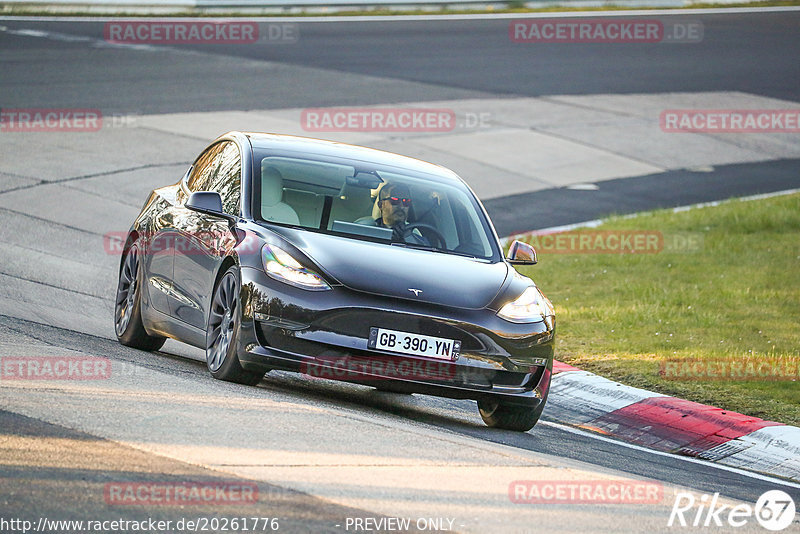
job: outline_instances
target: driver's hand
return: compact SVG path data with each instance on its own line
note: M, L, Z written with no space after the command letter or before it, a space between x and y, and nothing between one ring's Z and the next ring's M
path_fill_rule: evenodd
M397 241L404 242L404 227L402 224L398 224L392 227L393 231L392 240Z

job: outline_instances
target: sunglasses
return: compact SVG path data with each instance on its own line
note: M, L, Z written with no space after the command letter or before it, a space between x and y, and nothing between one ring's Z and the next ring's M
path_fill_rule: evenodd
M402 203L403 207L409 207L413 201L409 198L387 197L382 199L383 202L387 200L392 204L390 205L396 206Z

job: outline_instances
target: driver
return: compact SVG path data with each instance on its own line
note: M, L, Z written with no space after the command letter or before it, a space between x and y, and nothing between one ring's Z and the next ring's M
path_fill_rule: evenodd
M412 203L410 196L410 189L404 184L395 183L384 185L379 192L378 205L381 217L373 221L376 226L393 229L393 235L392 240L406 243L430 246L430 242L416 230L406 231L408 214Z

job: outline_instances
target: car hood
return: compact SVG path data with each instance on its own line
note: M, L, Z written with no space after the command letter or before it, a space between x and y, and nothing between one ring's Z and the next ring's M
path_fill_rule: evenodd
M509 275L509 266L504 262L491 263L457 255L445 254L315 233L290 230L281 233L310 258L326 273L350 289L386 296L455 307L474 309L484 308L493 301ZM419 290L416 295L411 289Z

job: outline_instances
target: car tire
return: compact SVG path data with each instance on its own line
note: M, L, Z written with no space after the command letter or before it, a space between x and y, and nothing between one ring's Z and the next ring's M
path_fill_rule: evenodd
M490 399L491 400L478 400L478 406L479 412L486 425L490 427L516 431L526 432L532 429L536 425L543 410L544 403L534 408L522 406L505 404L499 401Z
M115 306L115 332L120 343L126 346L148 351L154 351L160 349L166 341L165 337L148 335L144 327L141 315L141 292L143 276L141 272L141 260L139 246L135 241L128 249L123 260L119 275Z
M219 279L214 288L207 324L206 335L206 362L210 373L216 379L248 385L256 385L263 377L265 373L254 372L243 369L236 352L238 334L241 324L240 280L237 266L231 266Z

